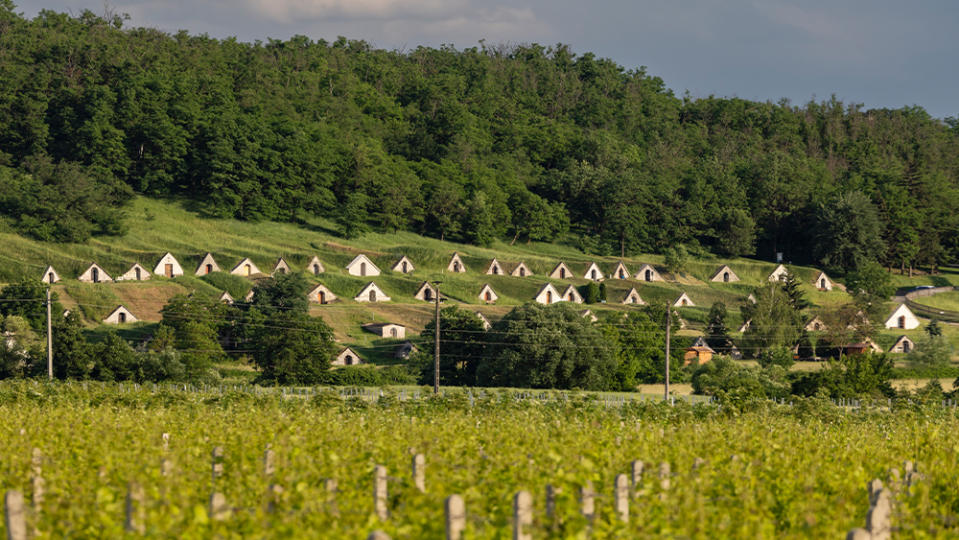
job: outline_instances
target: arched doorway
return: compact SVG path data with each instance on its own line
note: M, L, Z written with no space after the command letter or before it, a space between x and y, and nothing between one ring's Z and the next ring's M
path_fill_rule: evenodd
M906 317L904 316L899 316L898 321L898 328L903 329L905 329L906 325Z
M213 268L212 264L207 263L205 269L206 267L206 274L208 274L212 273L213 269Z
M723 277L723 281L728 283L730 279L729 272L724 272Z
M126 323L127 320L126 313L121 311L118 315L118 319L119 323Z
M99 273L99 269L95 267L94 267L91 274L92 276L92 281L97 284L100 280Z
M551 291L547 291L546 294L546 304L551 304L553 301L552 293Z
M645 281L648 281L646 282L652 281L651 276L651 270L647 269L646 271L645 269Z
M139 267L135 267L135 279L139 281L140 280L142 279L141 274L141 270Z
M402 273L407 273L408 271L408 264L405 260L403 263L402 261Z
M367 266L365 262L361 262L360 269L360 275L362 276L366 276L367 274Z
M375 289L371 289L369 292L369 301L372 302L376 302L376 293Z
M319 291L318 296L319 303L324 304L326 304L326 293L323 291Z
M432 300L432 289L427 287L424 291L424 298L427 302Z

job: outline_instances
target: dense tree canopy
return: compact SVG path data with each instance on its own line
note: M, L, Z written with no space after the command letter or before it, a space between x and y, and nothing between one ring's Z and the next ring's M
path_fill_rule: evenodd
M959 215L952 211L959 199L959 132L954 121L935 120L919 107L871 110L833 99L801 105L720 98L676 97L659 77L559 45L490 46L388 51L343 38L330 42L303 37L249 43L140 28L122 29L122 18L43 11L32 21L21 17L9 0L0 0L0 167L0 177L21 187L0 199L0 213L15 226L42 239L71 240L120 231L116 210L132 192L184 199L211 216L294 221L316 215L334 219L347 236L370 230L410 230L438 237L482 244L498 239L551 241L570 232L592 250L607 253L661 252L676 242L725 254L770 257L779 251L795 263L809 262L813 254L836 269L857 269L866 257L895 266L935 265L956 255ZM61 212L73 196L82 208L101 208L101 212Z

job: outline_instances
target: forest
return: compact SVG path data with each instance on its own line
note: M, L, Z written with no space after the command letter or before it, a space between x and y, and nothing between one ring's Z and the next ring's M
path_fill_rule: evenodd
M872 110L833 98L804 104L678 95L660 78L566 46L480 44L468 49L418 47L407 51L377 50L365 41L339 38L332 42L303 36L252 43L124 26L125 16L42 12L32 20L21 16L11 0L0 0L0 184L0 225L41 240L77 242L95 235L123 233L123 207L136 194L175 199L208 216L298 222L315 215L333 219L344 236L356 236L367 230L405 230L482 246L494 241L570 241L585 251L600 254L661 253L680 243L692 253L773 258L777 252L796 264L815 263L841 273L858 270L869 260L904 270L956 260L959 242L959 121L933 118L919 106Z

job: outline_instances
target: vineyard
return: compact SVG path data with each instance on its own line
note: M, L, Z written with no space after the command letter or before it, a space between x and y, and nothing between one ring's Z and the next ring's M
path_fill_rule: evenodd
M302 395L190 392L76 383L0 383L0 434L5 458L0 463L0 488L7 493L8 527L21 525L28 537L229 537L366 538L376 530L394 538L445 538L450 514L453 528L463 527L462 538L503 538L511 536L515 518L524 522L523 538L569 537L758 538L839 538L864 523L871 503L867 485L876 477L886 483L893 535L910 539L959 535L957 412L940 404L896 403L845 409L813 398L785 406L764 402L730 405L622 401L616 407L586 394L545 402L515 399L514 394L489 392L472 404L463 393L399 400L395 394L345 399L330 391ZM22 512L10 522L11 489L23 495ZM914 462L917 473L909 475L904 462Z

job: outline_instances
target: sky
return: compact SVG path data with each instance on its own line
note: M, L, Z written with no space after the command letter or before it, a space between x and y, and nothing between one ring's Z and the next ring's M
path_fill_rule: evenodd
M767 101L789 100L795 104L829 99L833 95L844 102L864 104L867 108L921 106L936 118L959 117L959 1L950 0L598 0L109 0L14 0L18 11L32 18L43 8L57 11L129 14L128 26L148 26L171 32L185 30L220 38L234 36L243 41L285 39L297 34L330 41L339 36L366 41L379 48L403 50L447 44L462 48L485 44L568 44L577 53L589 52L613 60L629 70L645 66L649 74L659 76L678 96L687 91L696 98L712 95Z

